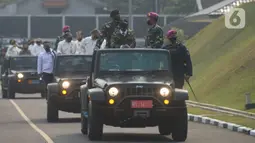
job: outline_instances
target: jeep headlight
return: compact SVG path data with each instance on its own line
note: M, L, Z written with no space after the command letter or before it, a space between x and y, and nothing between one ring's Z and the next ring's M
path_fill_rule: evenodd
M170 91L168 88L167 88L164 87L160 89L160 95L164 97L167 97L169 95Z
M21 73L20 73L16 76L19 78L23 78L25 76Z
M62 84L62 88L66 89L69 88L70 84L70 82L66 81L65 80Z
M119 91L118 90L116 87L111 87L108 92L110 96L114 97L117 96Z

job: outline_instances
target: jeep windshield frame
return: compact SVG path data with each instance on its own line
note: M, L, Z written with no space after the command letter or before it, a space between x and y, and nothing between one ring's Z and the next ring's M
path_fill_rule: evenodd
M35 56L17 56L13 57L10 57L10 67L9 65L10 70L20 71L29 70L37 70L37 57Z
M98 51L96 59L95 74L96 77L110 75L108 76L115 75L120 75L118 74L127 75L145 74L148 75L163 75L172 76L171 59L170 55L168 51L163 49L103 49ZM131 68L124 68L124 70L109 69L109 68L105 70L102 69L102 65L105 65L105 63L109 63L109 61L104 61L107 60L102 58L102 54L105 57L106 54L108 54L108 57L112 57L112 55L116 54L118 58L111 60L113 61L117 61L118 64L122 63L120 61L122 60L123 64L120 65L127 65L131 63ZM143 60L149 62L150 64L155 63L155 66L152 65L148 66L141 61L139 66L137 62L141 60ZM156 68L156 63L161 63L162 61L163 68L161 69ZM123 62L123 56L128 54L132 54L129 56L130 55L126 56L130 59L125 59ZM149 59L152 58L157 58L157 60L153 60ZM130 61L131 58L134 61ZM161 61L156 62L159 60ZM119 53L119 58L118 56Z
M68 75L72 76L73 75L89 75L90 71L91 73L92 56L90 55L57 55L54 66L54 74L55 76Z

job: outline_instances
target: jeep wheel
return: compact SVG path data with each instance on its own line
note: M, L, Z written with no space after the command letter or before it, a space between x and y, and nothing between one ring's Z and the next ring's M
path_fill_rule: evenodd
M45 92L41 92L41 96L42 98L46 98L46 93Z
M7 98L7 91L6 90L2 88L2 98Z
M182 141L181 142L186 140L187 136L188 125L187 112L187 108L183 111L183 115L181 116L176 116L174 119L173 126L172 137L174 141L178 141L178 142Z
M166 123L165 124L163 123L161 124L160 125L159 123L158 128L160 135L170 135L172 130L171 125ZM168 120L168 122L170 121L172 120Z
M82 134L87 135L88 131L88 121L86 117L84 117L84 116L81 112L81 130Z
M15 97L15 93L10 87L10 85L7 91L7 95L9 99L14 99Z
M57 122L58 120L58 110L56 106L55 107L54 102L51 102L53 101L49 99L47 102L47 121L50 122Z
M90 101L89 104L88 122L88 136L89 140L93 141L97 140L101 140L103 136L103 123L100 110L98 107L100 105L97 105L97 104Z

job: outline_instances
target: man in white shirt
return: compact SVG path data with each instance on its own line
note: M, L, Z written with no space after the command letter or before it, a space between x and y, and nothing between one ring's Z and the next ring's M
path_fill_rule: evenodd
M35 42L34 41L32 38L30 41L29 39L29 45L28 49L31 51L33 47Z
M75 54L76 52L76 43L72 40L72 36L70 33L66 35L65 40L61 41L58 43L57 54L63 54L61 55L71 54Z
M38 38L39 39L36 39L34 46L30 49L32 50L30 50L32 55L34 56L38 56L40 53L45 51L42 43L42 40Z
M76 50L75 54L86 54L85 45L83 37L83 32L82 31L78 31L77 33L76 31L76 36L77 40L75 41L76 45Z
M21 50L21 49L18 48L16 44L16 41L15 40L11 40L10 43L12 45L9 46L5 55L6 57L15 56L19 55L19 54Z
M100 35L100 31L96 29L95 29L91 31L91 36L86 37L83 42L84 42L86 54L91 55L92 55L95 48L96 48L96 44L98 39ZM104 44L103 45L102 43L101 48L104 48L106 43Z

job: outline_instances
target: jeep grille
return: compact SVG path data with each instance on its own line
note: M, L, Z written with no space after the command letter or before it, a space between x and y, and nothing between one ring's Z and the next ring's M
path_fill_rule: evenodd
M151 96L156 94L156 88L127 88L126 91L126 95L142 95Z

